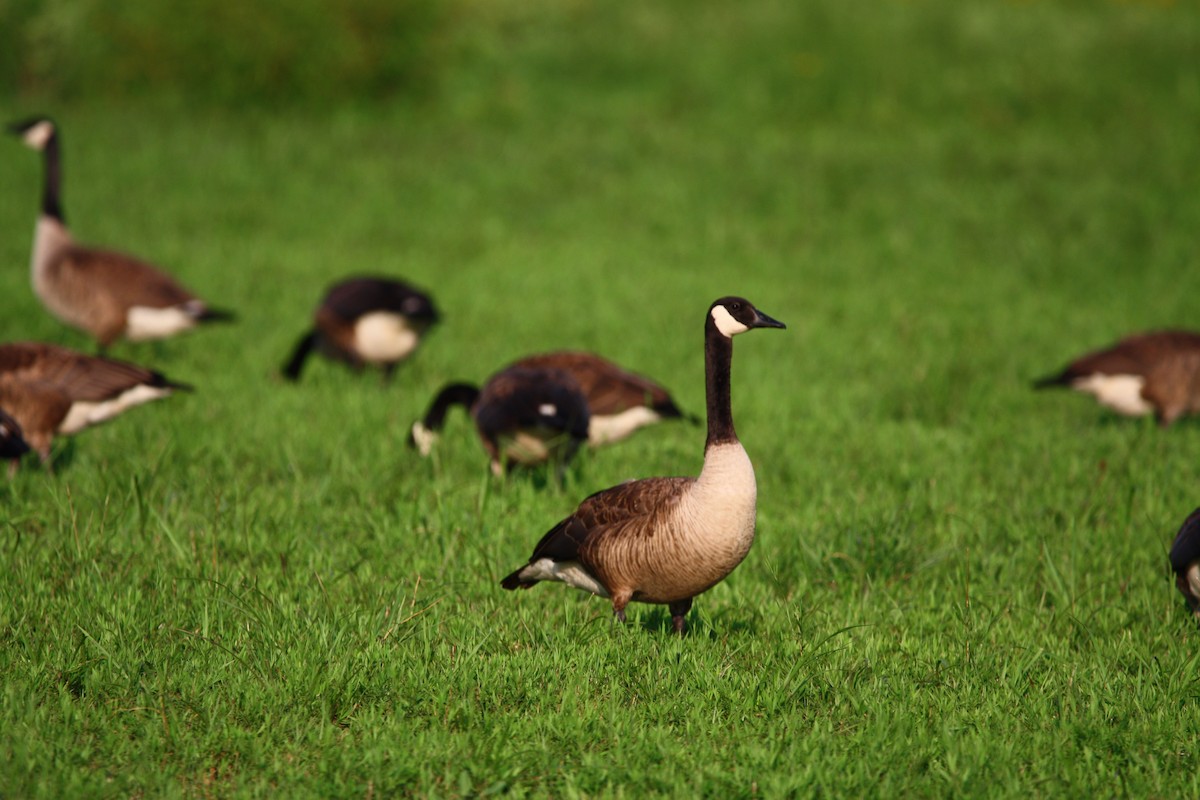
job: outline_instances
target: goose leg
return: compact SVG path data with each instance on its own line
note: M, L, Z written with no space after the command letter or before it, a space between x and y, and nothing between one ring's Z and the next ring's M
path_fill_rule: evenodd
M619 622L623 623L626 621L625 608L632 598L632 591L628 590L616 591L611 592L612 605L615 617Z
M669 610L672 615L672 620L675 633L682 635L686 626L685 617L692 605L692 598L688 598L684 600L675 602L669 604Z

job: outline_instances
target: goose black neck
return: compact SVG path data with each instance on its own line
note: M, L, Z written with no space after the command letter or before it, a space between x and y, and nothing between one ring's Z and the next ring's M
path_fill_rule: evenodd
M65 223L64 217L59 199L60 187L60 165L58 135L54 133L46 142L43 151L44 168L45 172L41 210L43 214Z
M478 387L463 383L457 383L444 386L435 398L426 414L422 424L430 431L437 431L442 429L448 409L456 405L460 405L469 410L480 394Z
M711 318L706 321L705 340L707 434L706 448L719 444L737 441L731 410L731 380L732 338L722 335Z

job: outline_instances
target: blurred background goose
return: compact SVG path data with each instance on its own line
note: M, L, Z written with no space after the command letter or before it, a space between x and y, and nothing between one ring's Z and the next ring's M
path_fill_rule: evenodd
M525 357L511 366L557 369L570 374L576 381L587 400L590 415L589 442L594 446L620 441L642 427L668 419L686 418L694 422L700 421L695 417L683 415L666 388L645 376L626 370L610 360L593 353L581 351L557 351Z
M123 361L86 355L66 348L44 343L23 342L0 345L0 404L19 425L30 447L38 453L43 463L49 467L52 441L56 435L70 435L120 415L130 408L168 396L176 391L190 390L189 386L169 380L160 373Z
M513 465L530 466L548 462L553 463L560 478L582 443L587 441L589 418L587 402L574 379L568 374L559 370L510 366L493 375L481 389L471 384L457 383L448 384L439 391L422 420L413 423L410 438L423 455L428 455L444 423L448 410L456 405L464 406L473 420L482 443L489 456L492 472L498 476Z
M1169 556L1170 565L1175 574L1177 588L1183 596L1196 619L1200 622L1200 507L1190 514L1181 527L1175 538Z
M369 364L380 366L386 378L390 378L396 366L412 355L429 329L439 320L439 315L429 295L404 282L383 277L353 277L340 282L329 288L314 313L314 327L300 338L283 370L284 377L297 381L308 357L314 350L331 359L341 361L358 370Z
M10 125L10 132L20 136L26 145L43 153L45 172L41 210L36 224L31 263L32 283L37 296L53 317L92 336L103 349L121 337L134 341L166 338L206 322L232 319L231 313L213 309L157 267L119 252L83 246L75 242L66 224L60 197L61 172L58 129L51 118L38 117Z
M1129 336L1107 348L1085 354L1073 361L1060 372L1036 381L1035 388L1065 387L1093 395L1101 405L1126 416L1154 415L1160 426L1167 427L1182 416L1200 411L1200 334L1181 330L1169 330Z

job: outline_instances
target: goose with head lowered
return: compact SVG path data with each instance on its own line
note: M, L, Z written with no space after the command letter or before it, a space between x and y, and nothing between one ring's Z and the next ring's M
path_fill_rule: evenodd
M590 496L570 515L545 533L528 562L500 582L505 590L526 589L542 581L560 581L587 592L610 598L615 616L624 622L626 605L631 601L668 605L675 631L682 634L694 598L723 580L747 555L755 536L756 484L753 466L736 433L732 415L730 386L733 336L753 329L786 327L739 297L724 297L712 303L704 320L707 430L703 467L698 477L660 477L629 481Z
M231 313L214 309L160 269L126 254L77 244L66 225L60 194L61 171L59 133L53 119L38 117L11 125L9 131L21 137L25 144L43 154L45 173L40 215L37 220L31 261L32 283L37 296L53 317L92 336L104 349L121 337L133 341L167 338L206 322L230 320Z
M562 370L517 367L505 368L490 378L481 389L469 383L451 383L439 390L423 419L413 423L409 440L425 455L429 455L451 407L463 405L475 423L479 437L490 458L491 469L498 477L514 465L532 466L548 462L555 463L560 479L567 465L588 436L589 414L587 402L575 380Z
M594 447L622 440L640 428L667 419L683 418L698 421L678 408L667 389L649 378L626 370L610 360L591 352L579 351L554 351L522 358L511 366L557 369L570 374L576 381L587 400L590 415L589 442Z
M1177 588L1184 597L1195 618L1200 622L1200 508L1196 508L1185 520L1174 540L1169 556L1170 565L1175 575Z
M360 371L367 364L378 365L388 380L397 365L412 355L431 326L438 322L439 315L429 295L402 281L380 277L354 277L342 281L330 287L315 311L313 328L300 338L283 370L284 377L293 381L299 380L306 359L314 350L331 359L341 361Z
M1065 387L1093 395L1101 405L1126 416L1154 415L1160 426L1167 427L1184 415L1200 412L1200 334L1182 330L1165 330L1129 336L1104 349L1088 353L1074 360L1061 371L1037 381L1034 388Z
M60 346L34 342L0 344L0 404L19 424L30 447L38 453L44 465L49 466L52 440L57 435L70 435L120 415L132 407L168 396L177 391L190 390L189 386L169 380L160 373L124 361L86 355Z
M29 452L30 448L24 437L19 424L8 414L0 409L0 459L10 461L10 474L15 470L16 464L24 453Z

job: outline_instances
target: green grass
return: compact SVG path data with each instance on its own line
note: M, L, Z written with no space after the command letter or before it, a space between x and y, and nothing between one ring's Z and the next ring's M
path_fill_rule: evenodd
M1185 797L1198 795L1198 634L1165 569L1170 537L1195 505L1200 424L1118 420L1077 395L1031 392L1029 381L1130 330L1195 324L1200 15L1190 3L1029 2L760 3L463 3L442 93L421 102L234 113L151 103L54 107L63 130L66 212L79 237L154 258L241 321L156 345L118 345L115 355L150 364L199 388L59 444L57 476L31 466L0 488L0 794L7 796L760 796ZM521 354L558 347L591 348L664 381L688 410L702 410L701 321L709 301L740 292L790 328L738 338L734 366L734 418L759 474L759 536L744 565L697 601L687 638L673 638L665 609L632 605L629 625L613 627L607 602L554 585L510 595L496 584L583 495L633 476L696 473L704 435L686 424L664 425L579 459L560 490L536 475L497 481L461 415L427 462L405 446L406 429L442 381L479 378ZM433 290L446 321L390 387L321 361L293 388L274 376L326 283L362 271L401 274ZM92 346L42 312L29 290L26 264L41 171L36 156L9 140L0 159L0 337ZM41 110L7 100L6 118Z

